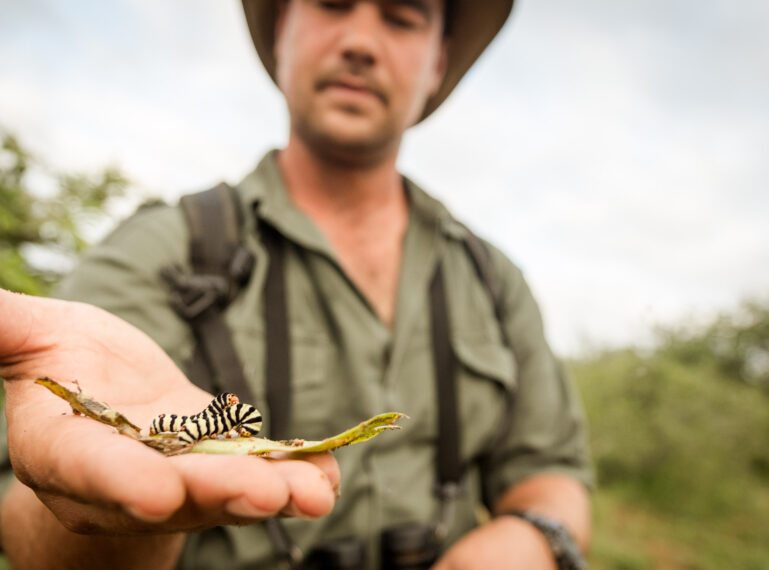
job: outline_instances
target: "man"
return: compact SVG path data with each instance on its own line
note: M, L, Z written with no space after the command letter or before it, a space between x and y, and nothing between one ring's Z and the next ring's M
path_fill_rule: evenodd
M431 113L445 98L503 24L513 3L509 0L483 2L427 0L245 0L244 5L257 52L285 97L291 121L287 148L269 154L238 187L246 245L257 261L250 279L227 309L226 320L256 405L270 418L269 387L265 372L271 333L265 330L263 292L278 251L284 260L287 336L290 347L291 436L316 439L377 413L395 409L411 416L401 432L338 453L344 484L333 513L316 521L289 519L279 526L284 538L307 554L330 544L362 544L369 568L378 568L384 556L383 535L411 523L428 529L440 520L443 553L435 568L555 568L558 551L569 547L568 533L584 551L589 539L588 472L581 412L575 396L544 339L538 310L519 271L495 248L486 249L500 292L499 310L468 254L469 233L445 208L399 174L394 166L404 131ZM61 288L61 295L98 304L144 330L180 365L195 359L195 343L187 323L170 308L163 269L180 264L189 273L187 228L178 209L159 207L142 210L93 250ZM240 528L224 527L188 535L179 566L194 568L270 568L275 566L275 526L255 525ZM457 497L436 494L436 447L447 438L436 390L446 360L453 365L462 480ZM435 320L444 316L449 348L439 357ZM483 497L498 517L479 525L475 513ZM563 555L560 567L578 567L575 555Z

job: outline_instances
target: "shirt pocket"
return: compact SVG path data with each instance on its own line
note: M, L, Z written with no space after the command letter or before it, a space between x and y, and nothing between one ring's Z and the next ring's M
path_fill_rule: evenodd
M291 411L292 415L291 428L294 436L309 439L327 438L332 406L332 388L329 384L329 377L334 348L330 339L322 333L301 330L291 333L291 356L292 376L291 380L292 400Z
M457 361L457 394L462 430L462 455L465 460L473 459L486 450L491 443L509 423L505 421L505 415L511 412L507 407L508 397L514 394L517 388L517 367L513 353L508 347L494 340L480 337L456 336L451 341Z

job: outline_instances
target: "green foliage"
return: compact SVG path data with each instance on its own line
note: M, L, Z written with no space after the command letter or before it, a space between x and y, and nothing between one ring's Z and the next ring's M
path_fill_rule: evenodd
M694 334L675 329L659 332L663 339L666 353L682 363L697 365L709 362L716 366L724 377L736 381L756 386L769 393L769 305L754 301L747 301L733 314L719 316L705 331Z
M109 168L95 175L74 174L54 172L24 148L14 136L0 130L0 234L0 287L38 295L45 294L51 285L59 276L59 271L35 262L34 250L70 260L87 245L83 230L86 223L97 221L105 216L105 210L113 199L123 195L127 182L117 169ZM30 178L36 175L41 180L53 181L54 190L46 193L31 187Z
M762 465L769 445L769 401L754 388L724 380L713 367L685 365L664 354L644 359L627 352L604 356L593 370L580 369L578 374L583 376L582 389L591 418L591 429L594 433L593 447L600 481L604 485L626 487L629 492L661 509L695 515L723 514L735 508L752 508L748 487L762 479L769 483Z
M647 352L636 349L609 351L571 364L589 417L593 452L599 481L595 556L598 568L769 568L769 548L765 543L765 523L769 518L769 395L763 351L769 347L769 304L750 302L733 315L723 316L697 331L683 328L661 332L659 348Z

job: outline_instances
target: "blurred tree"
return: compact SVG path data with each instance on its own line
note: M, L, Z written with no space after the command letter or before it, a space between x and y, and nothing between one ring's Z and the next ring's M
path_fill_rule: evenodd
M572 363L572 369L578 380L591 424L592 443L599 480L607 488L620 489L644 504L676 515L723 516L760 510L763 515L769 515L769 495L762 502L756 500L769 481L769 408L761 393L769 394L769 302L749 301L737 310L696 329L684 326L660 331L660 343L655 350L628 349L609 351Z
M94 176L55 172L23 147L13 135L0 130L1 145L0 150L0 287L29 294L44 295L62 273L61 263L52 264L40 260L53 258L69 261L87 245L83 232L86 224L104 221L110 201L124 194L128 182L116 168L108 168ZM40 180L54 181L53 188L47 192L31 188L30 177L41 175Z
M708 363L717 367L725 378L759 387L769 395L769 302L762 302L758 300L745 300L737 310L720 316L702 330L688 332L681 328L673 328L660 331L661 344L668 355L685 365L698 365Z

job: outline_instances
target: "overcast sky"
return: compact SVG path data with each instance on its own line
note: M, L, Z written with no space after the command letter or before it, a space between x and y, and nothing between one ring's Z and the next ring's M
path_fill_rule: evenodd
M646 340L653 325L688 318L704 319L750 296L768 297L769 269L769 3L765 0L581 0L519 0L506 28L441 109L407 136L401 157L401 169L440 198L479 233L497 243L524 270L542 306L549 337L560 353ZM281 98L257 60L237 0L0 0L0 126L17 134L25 145L58 168L96 170L108 164L119 165L141 190L175 200L181 193L205 188L223 178L235 183L252 168L266 149L284 144L287 122Z

